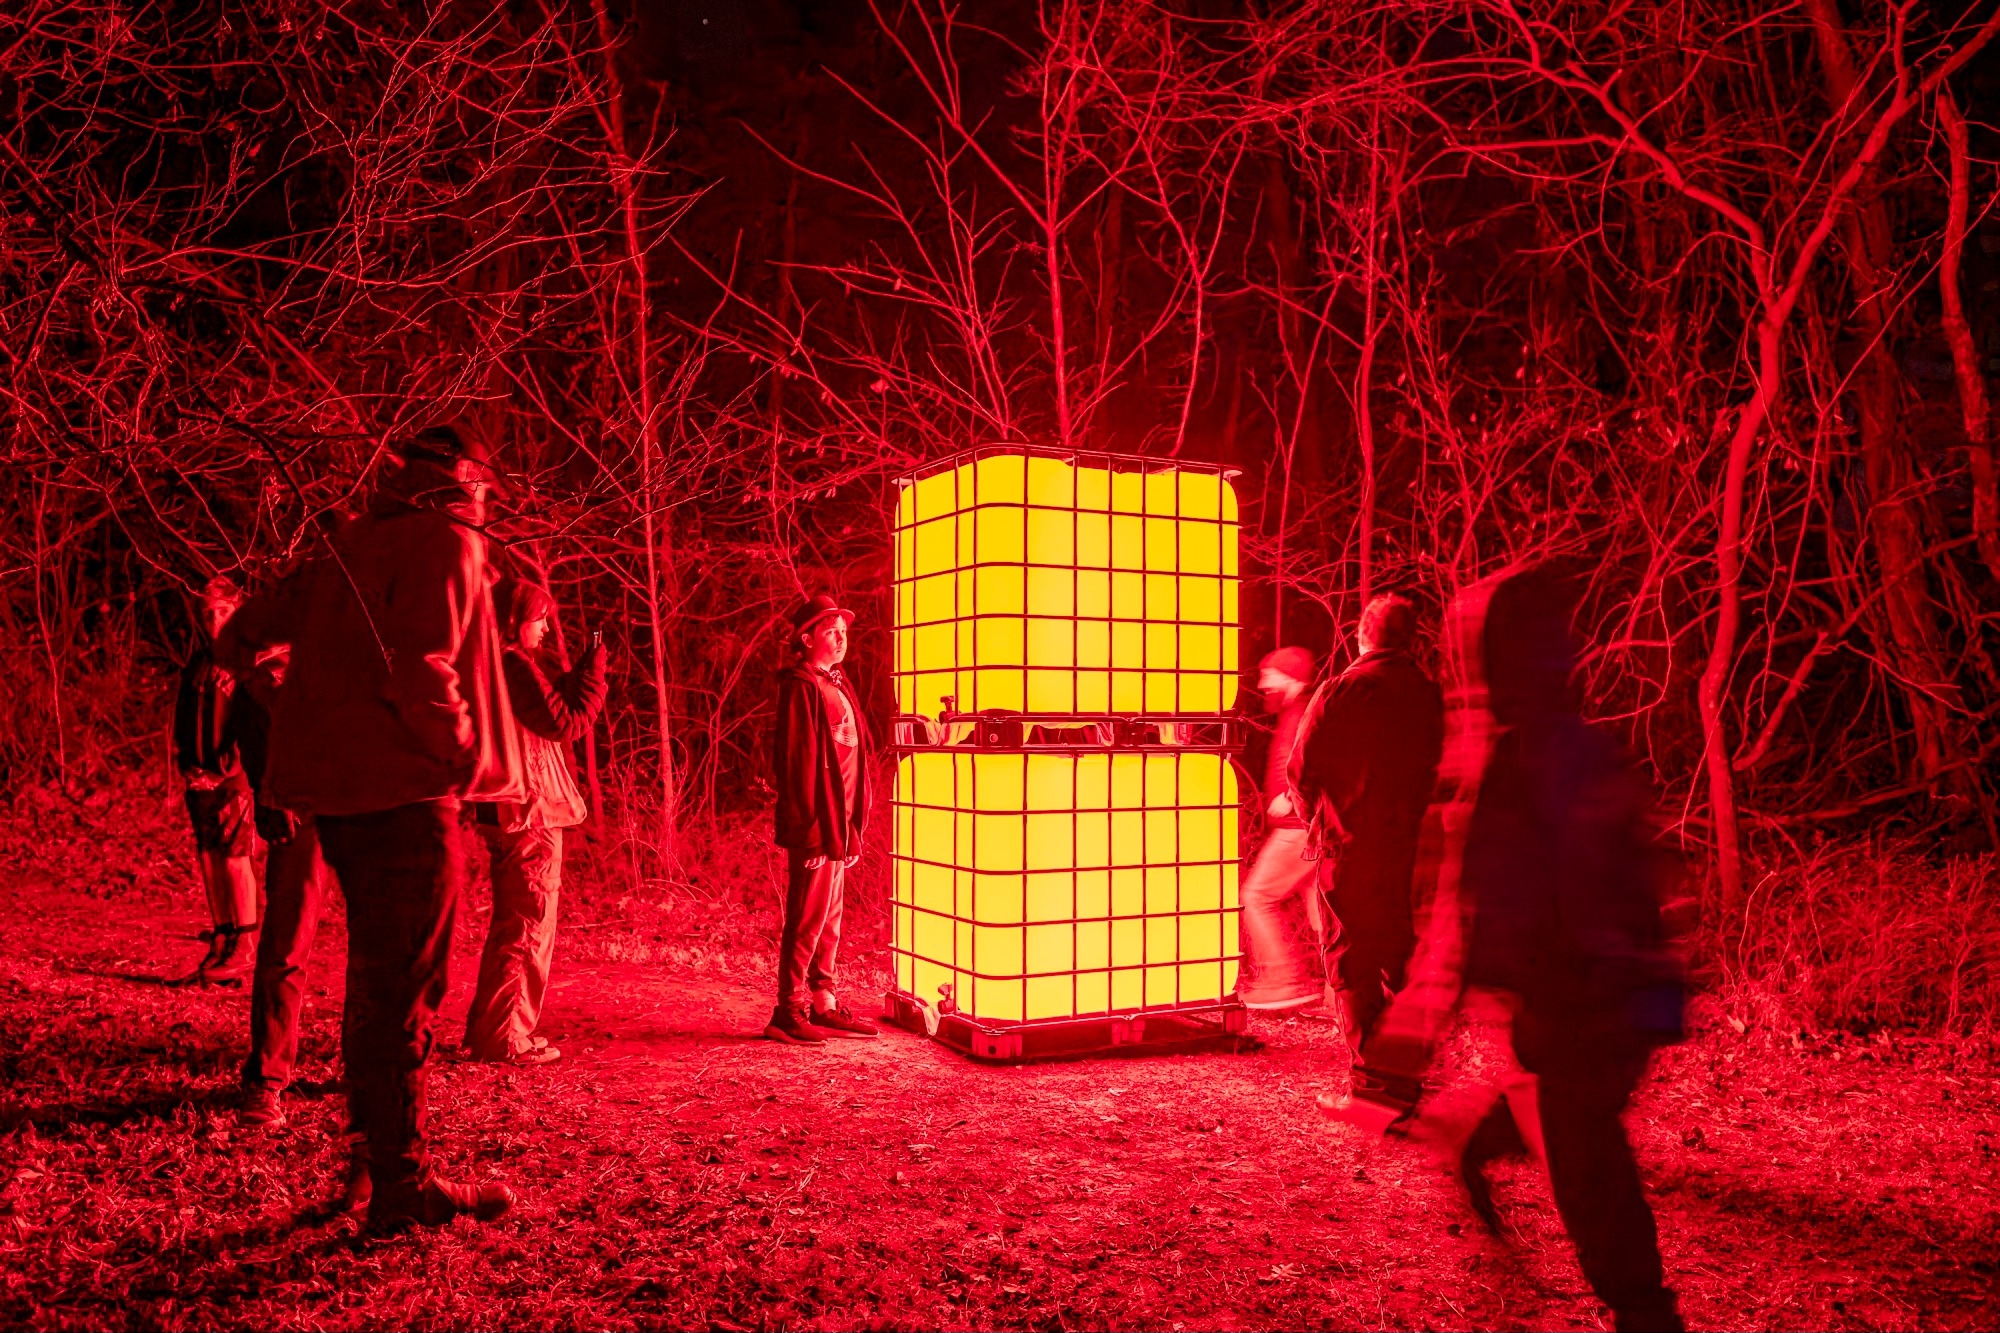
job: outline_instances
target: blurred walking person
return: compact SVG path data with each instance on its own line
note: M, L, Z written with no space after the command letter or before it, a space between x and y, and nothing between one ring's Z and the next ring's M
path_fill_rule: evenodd
M519 737L526 791L524 801L479 803L474 820L489 850L492 914L464 1039L467 1055L478 1060L523 1065L548 1064L560 1058L560 1050L537 1034L553 957L564 847L564 830L582 823L588 811L574 774L569 746L588 733L606 700L605 658L601 637L594 634L580 661L572 669L548 636L555 603L546 590L530 581L507 577L495 584L494 601L501 634L503 672Z
M773 739L773 766L776 789L775 839L788 852L788 876L779 952L777 1004L764 1036L783 1043L818 1044L828 1038L874 1038L878 1029L838 1001L835 975L844 904L844 875L860 855L870 799L869 774L871 749L859 697L842 668L854 613L821 594L799 607L792 618L792 662L781 672Z
M263 795L271 806L313 816L325 859L347 899L349 946L342 1045L355 1124L365 1140L370 1181L369 1228L387 1232L469 1214L486 1221L507 1212L515 1198L504 1185L453 1182L438 1169L427 1148L427 1075L465 872L461 802L524 799L521 756L502 675L500 645L486 570L486 541L479 529L491 476L483 450L448 427L434 427L395 443L365 514L331 533L328 554L249 602L229 624L236 654L290 644L288 678L277 695Z
M1301 647L1283 646L1266 655L1260 663L1258 684L1265 706L1275 717L1262 794L1266 804L1266 837L1240 890L1240 916L1247 976L1237 994L1248 1009L1280 1010L1301 1007L1320 998L1322 981L1316 970L1323 953L1324 941L1315 865L1307 856L1308 825L1295 803L1288 774L1295 746L1306 712L1314 668L1313 654ZM1309 937L1303 948L1290 915L1296 901Z
M305 1002L306 968L324 907L325 877L314 819L270 804L260 794L268 767L271 718L288 663L286 648L268 649L242 671L236 697L236 729L244 772L255 793L253 823L267 850L264 921L257 947L252 983L249 1050L241 1072L242 1099L237 1122L246 1129L272 1129L287 1123L281 1097L292 1081Z
M1612 738L1581 720L1570 680L1577 659L1571 633L1573 599L1563 579L1540 567L1503 580L1490 596L1482 638L1485 676L1497 733L1471 818L1464 856L1464 886L1472 907L1465 982L1500 992L1512 1002L1514 1047L1523 1067L1537 1077L1541 1137L1554 1197L1586 1278L1621 1330L1676 1330L1682 1327L1673 1293L1665 1286L1655 1225L1621 1116L1655 1048L1681 1039L1682 976L1660 917L1658 858L1651 847L1649 793Z
M184 793L212 926L200 935L207 951L186 984L240 985L252 970L258 924L257 889L252 859L254 843L251 784L244 771L235 728L236 679L218 662L214 641L243 599L235 582L219 574L204 587L201 610L205 641L180 672L173 724L173 750Z
M1359 656L1342 674L1321 687L1308 708L1291 761L1290 780L1320 827L1322 893L1330 913L1341 1016L1356 1063L1353 1080L1356 1093L1383 1091L1413 1106L1421 1089L1399 1075L1377 1074L1365 1062L1366 1040L1394 990L1402 988L1415 941L1413 879L1423 818L1433 793L1443 745L1443 694L1412 656L1417 626L1413 604L1397 594L1377 596L1364 607L1358 628Z

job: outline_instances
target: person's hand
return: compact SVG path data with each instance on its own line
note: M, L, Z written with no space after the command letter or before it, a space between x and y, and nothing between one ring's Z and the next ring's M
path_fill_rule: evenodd
M804 868L811 870L818 870L826 865L828 858L824 855L814 855L806 858L804 862Z
M1267 808L1268 814L1275 818L1281 818L1293 814L1294 808L1289 792L1282 792L1272 799Z
M843 868L851 868L859 860L859 854L845 858L842 862Z

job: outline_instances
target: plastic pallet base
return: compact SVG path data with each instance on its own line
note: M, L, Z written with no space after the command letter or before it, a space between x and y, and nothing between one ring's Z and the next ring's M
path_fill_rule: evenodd
M1007 1064L1211 1042L1245 1032L1249 1012L1233 1000L1202 1008L1144 1012L1017 1024L982 1024L961 1014L942 1014L905 993L893 990L885 994L884 1015L898 1026L933 1039L978 1061Z

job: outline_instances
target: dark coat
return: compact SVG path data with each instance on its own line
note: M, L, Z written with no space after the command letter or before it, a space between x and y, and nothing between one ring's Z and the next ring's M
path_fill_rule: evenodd
M440 798L519 801L524 795L519 739L502 677L500 644L485 564L486 538L459 519L384 488L365 516L345 524L330 538L340 558L321 558L246 601L218 638L217 657L228 667L247 672L263 648L291 644L290 667L271 722L270 759L260 794L267 804L301 813L352 816Z
M1646 786L1609 737L1568 712L1550 712L1522 720L1499 735L1489 759L1468 830L1462 882L1473 907L1466 982L1510 992L1522 1001L1515 1041L1525 1065L1542 1073L1571 1059L1592 1062L1678 1039L1681 1023L1680 971L1663 926L1659 903L1662 857L1652 847Z
M1660 906L1672 861L1653 845L1650 792L1613 739L1580 718L1572 679L1576 656L1570 633L1572 592L1556 572L1533 568L1503 581L1492 592L1481 636L1482 666L1494 719L1501 727L1485 767L1467 833L1461 882L1472 907L1465 980L1519 997L1514 1043L1524 1065L1535 1072L1606 1067L1680 1036L1682 994L1679 963L1664 930Z
M1291 760L1290 780L1310 809L1337 817L1338 830L1354 841L1364 859L1378 848L1409 846L1413 853L1423 815L1432 796L1443 745L1444 709L1441 690L1410 657L1400 652L1380 651L1366 654L1318 690L1307 710Z
M772 736L772 768L776 790L775 841L793 852L846 859L859 853L870 804L871 741L860 701L851 681L836 668L834 678L853 710L860 743L855 808L847 811L830 722L813 668L800 661L780 672L776 719Z

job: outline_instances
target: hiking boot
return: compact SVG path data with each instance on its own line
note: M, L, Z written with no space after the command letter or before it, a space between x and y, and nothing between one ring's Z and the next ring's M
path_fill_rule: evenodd
M251 976L255 966L258 926L253 924L246 926L218 926L215 931L216 941L210 957L199 970L203 984L226 986L240 986Z
M287 1121L287 1115L282 1105L281 1091L257 1086L246 1090L237 1117L237 1123L240 1128L255 1130L273 1130L283 1127Z
M779 1005L764 1029L764 1036L771 1040L792 1044L824 1044L825 1034L814 1025L805 1007L801 1005Z
M472 1216L476 1221L491 1222L503 1216L514 1207L518 1199L510 1188L499 1182L476 1183L452 1181L434 1172L406 1185L369 1201L367 1229L376 1234L394 1234L416 1226L444 1226L459 1216Z
M340 1210L350 1214L360 1213L370 1205L373 1191L372 1178L369 1172L364 1144L358 1141L350 1142L350 1151L347 1177L345 1182Z
M178 986L192 986L202 984L210 967L218 958L222 945L219 929L203 930L195 939L204 944L204 955L192 973L168 984Z
M875 1038L879 1035L876 1025L855 1015L844 1005L836 1004L829 1008L814 1007L810 1014L810 1024L825 1036L838 1038L859 1039Z

